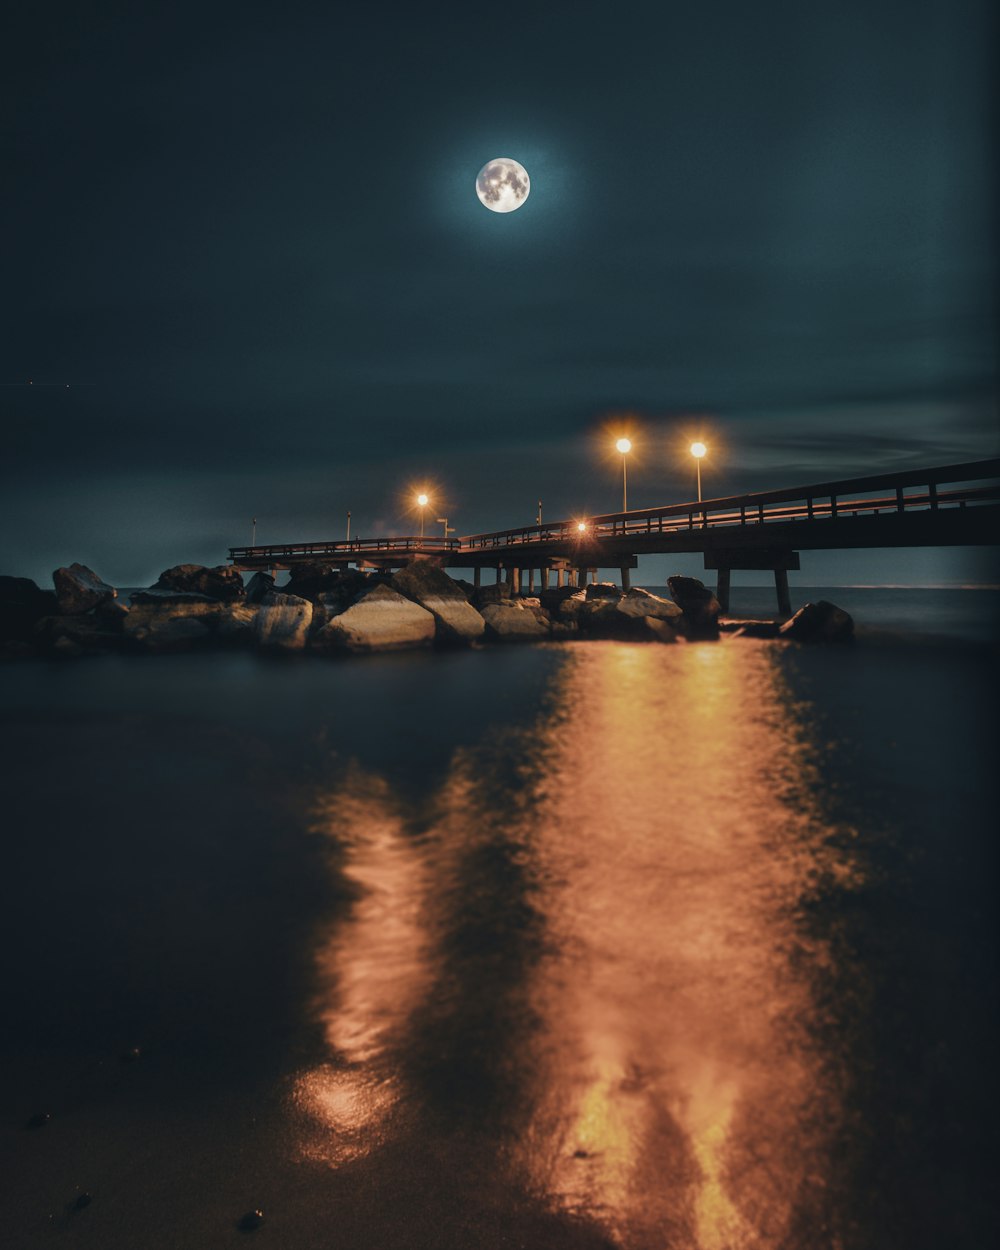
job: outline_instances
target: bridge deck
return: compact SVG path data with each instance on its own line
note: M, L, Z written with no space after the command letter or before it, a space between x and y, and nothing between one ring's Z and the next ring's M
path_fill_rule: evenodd
M443 566L458 568L556 565L609 567L631 563L638 554L701 552L716 565L730 555L733 568L758 552L766 568L773 553L796 550L955 545L992 545L1000 543L1000 458L898 473L878 475L562 521L450 539L410 536L230 548L230 561L242 569L281 567L308 562L395 567L421 557L436 557Z

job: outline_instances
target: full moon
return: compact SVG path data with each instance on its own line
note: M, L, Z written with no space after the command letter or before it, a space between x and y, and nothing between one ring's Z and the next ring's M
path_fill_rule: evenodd
M480 170L476 180L476 194L484 206L494 212L507 213L518 209L527 199L530 189L530 180L527 172L521 164L512 158L498 157L490 161Z

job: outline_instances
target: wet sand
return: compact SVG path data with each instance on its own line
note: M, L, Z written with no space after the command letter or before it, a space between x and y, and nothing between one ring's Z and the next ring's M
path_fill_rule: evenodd
M175 1247L262 1243L291 1247L783 1247L974 1247L995 1231L990 1155L996 1099L995 870L990 665L982 648L874 645L811 652L743 638L712 645L667 647L601 643L450 655L384 657L354 664L268 663L245 656L169 657L10 667L2 732L8 826L2 912L6 996L0 1070L6 1244ZM255 1206L266 1220L251 1234L236 1225Z

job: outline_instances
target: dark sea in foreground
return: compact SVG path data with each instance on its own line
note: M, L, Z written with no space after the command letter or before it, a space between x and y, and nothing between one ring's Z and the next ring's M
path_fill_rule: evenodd
M3 669L3 1008L0 1041L0 1241L5 1247L196 1248L256 1243L285 1248L736 1250L981 1250L996 1239L997 1005L996 591L846 590L793 592L843 604L860 625L856 646L812 649L744 638L675 646L596 642L332 661L220 654L9 663ZM734 588L733 615L767 614L773 591ZM241 1232L239 1218L259 1206L265 1223Z

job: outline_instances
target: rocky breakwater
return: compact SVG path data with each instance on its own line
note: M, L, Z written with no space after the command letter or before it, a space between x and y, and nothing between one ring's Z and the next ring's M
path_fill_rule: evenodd
M719 601L699 580L678 576L669 579L670 600L638 588L623 591L611 583L547 590L537 598L514 596L504 583L478 589L452 578L430 561L420 561L397 573L334 571L317 566L299 568L280 590L268 574L257 573L246 584L230 566L179 565L165 571L150 589L132 593L128 607L119 601L116 590L85 565L76 564L55 570L53 590L43 590L27 578L0 577L0 654L10 658L40 654L74 656L114 650L153 653L247 645L268 653L363 653L418 648L579 638L675 643L719 638ZM833 604L808 604L782 626L768 622L747 623L739 632L802 642L843 642L854 635L851 617Z

